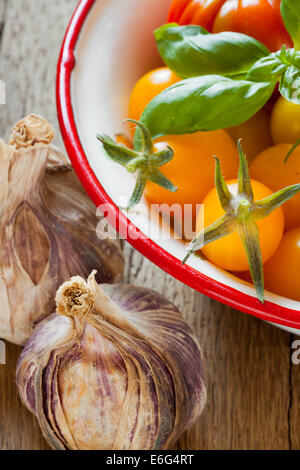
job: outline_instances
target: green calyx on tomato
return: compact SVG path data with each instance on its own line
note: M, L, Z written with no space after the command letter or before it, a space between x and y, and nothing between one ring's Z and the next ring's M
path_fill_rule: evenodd
M177 187L171 181L162 174L159 168L172 160L174 153L172 148L168 146L166 149L155 152L152 139L146 126L139 122L128 118L125 122L130 122L137 125L140 130L141 140L141 149L138 151L130 149L123 145L115 143L109 136L98 135L97 137L102 143L107 155L115 162L126 168L129 173L136 173L137 179L134 190L127 207L125 209L129 210L138 204L142 197L147 181L150 181L172 192L177 192Z
M223 32L215 34L208 33L203 27L194 25L178 26L171 24L164 25L154 32L159 52L167 66L183 79L165 90L151 101L144 110L141 120L148 128L153 138L164 135L193 133L199 131L207 131L239 125L249 119L263 107L272 95L278 83L280 92L287 100L300 104L299 92L300 84L300 53L297 49L300 44L300 0L282 0L281 5L282 17L295 45L295 49L286 49L284 45L279 51L271 53L262 43L247 35L233 32Z
M198 233L190 245L186 256L183 261L184 265L192 254L201 249L206 245L232 233L237 232L243 244L247 257L250 271L259 301L264 302L264 285L263 266L257 221L265 218L300 191L300 184L287 187L262 200L254 202L254 198L247 161L240 142L238 144L239 154L238 193L236 196L231 193L222 175L219 159L216 157L215 183L220 203L226 214L214 223Z

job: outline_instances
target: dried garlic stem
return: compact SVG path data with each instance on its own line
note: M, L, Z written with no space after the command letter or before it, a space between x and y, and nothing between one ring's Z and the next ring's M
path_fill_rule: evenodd
M63 315L72 317L80 320L96 312L96 316L101 315L102 319L119 328L124 330L138 338L144 339L140 332L130 320L130 319L118 305L106 294L101 285L98 285L95 279L96 271L93 271L86 282L82 277L78 276L73 277L62 285L58 290L56 296L57 313Z
M66 282L58 289L56 297L57 313L64 315L81 318L86 316L92 309L95 303L95 295L89 287L86 281L79 276L71 277L71 280Z
M12 128L12 132L9 141L10 146L12 146L17 150L25 148L31 147L37 144L42 144L49 145L52 143L54 136L54 130L52 126L43 118L35 114L31 114L26 117L20 121Z

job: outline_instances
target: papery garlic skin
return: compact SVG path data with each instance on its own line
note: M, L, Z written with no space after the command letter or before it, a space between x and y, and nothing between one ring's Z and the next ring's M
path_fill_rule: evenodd
M118 240L98 239L96 229L99 219L96 215L96 209L85 193L72 169L56 148L50 145L53 137L52 127L42 118L30 116L19 123L10 140L13 145L8 145L0 140L0 202L1 206L0 235L0 338L18 344L23 345L30 336L34 323L52 313L55 308L55 293L60 284L76 274L87 276L93 269L97 269L99 282L112 282L123 274L124 260Z
M202 354L196 339L175 306L162 296L149 289L123 285L98 285L92 274L87 283L80 277L73 278L59 289L57 296L57 312L37 325L18 362L17 369L17 384L22 401L37 418L46 439L54 449L91 450L144 450L167 449L199 417L206 402L206 393L203 377Z

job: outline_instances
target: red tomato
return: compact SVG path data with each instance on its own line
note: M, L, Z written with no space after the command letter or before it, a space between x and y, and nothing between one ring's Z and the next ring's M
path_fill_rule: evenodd
M168 20L170 22L176 22L181 25L194 24L200 25L212 32L231 31L243 33L253 37L265 44L272 51L276 51L280 49L284 43L288 47L292 47L293 43L284 25L280 12L280 6L281 0L173 0L170 10Z
M216 17L220 9L227 0L173 0L170 10L168 20L170 22L176 22L181 25L194 24L198 24L211 31Z

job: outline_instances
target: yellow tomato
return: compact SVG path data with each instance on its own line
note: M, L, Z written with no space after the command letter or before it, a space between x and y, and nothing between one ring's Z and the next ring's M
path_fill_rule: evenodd
M250 171L251 177L263 183L275 192L287 186L300 183L300 148L298 147L290 156L285 164L284 160L292 145L290 144L278 144L267 149L257 156L250 165ZM283 209L285 217L285 228L287 231L300 225L300 194L298 194L284 204Z
M215 154L219 157L222 165L222 169L226 178L232 178L236 176L238 168L237 150L230 136L222 130L207 132L198 132L193 134L165 136L154 140L156 150L161 150L170 145L174 151L174 157L170 162L160 168L161 172L178 188L177 192L173 193L157 185L150 182L146 185L145 195L151 203L159 204L164 203L171 205L175 203L182 204L200 204L204 197L214 184L215 163L213 157Z
M249 266L243 245L237 233L236 232L209 244L202 249L203 253L209 261L222 268L229 271L249 271ZM266 218L257 222L259 233L263 262L268 261L278 248L282 238L284 227L284 220L282 208L278 208ZM204 227L208 226L224 215L224 211L221 206L216 189L214 188L208 194L203 201L204 207ZM255 202L271 195L272 191L260 182L251 180ZM237 180L232 180L228 182L228 188L232 194L237 194ZM197 219L197 233L203 229L202 224L202 215Z
M271 117L271 132L274 144L285 143L295 143L300 137L300 105L291 102L287 100L281 96L276 103L273 109Z
M267 289L274 293L296 300L300 301L300 227L285 233L279 248L274 255L265 266L265 285Z
M167 67L161 67L151 71L142 77L136 84L132 91L129 104L129 117L135 120L139 120L145 108L149 102L164 90L177 82L181 80L178 76Z
M248 162L250 162L263 150L272 145L272 139L270 131L270 114L264 107L248 121L240 125L226 129L226 130L236 143L241 137L242 140L243 149L247 157Z

